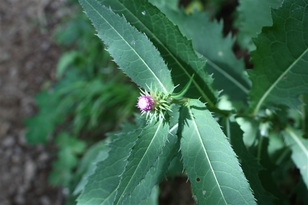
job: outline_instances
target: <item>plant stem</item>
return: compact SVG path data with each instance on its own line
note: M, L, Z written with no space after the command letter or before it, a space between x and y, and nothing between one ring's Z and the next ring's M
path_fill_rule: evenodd
M257 157L258 162L260 162L262 149L263 137L264 136L260 135L258 144Z

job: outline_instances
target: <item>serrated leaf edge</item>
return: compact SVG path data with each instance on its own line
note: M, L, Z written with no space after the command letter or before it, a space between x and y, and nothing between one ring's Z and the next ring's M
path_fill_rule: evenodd
M107 157L104 161L109 158L110 155L109 154L112 150L112 147L113 143L119 140L120 140L121 134L123 133L117 133L118 137L111 141L108 146L109 148L108 157ZM127 160L131 153L133 148L134 147L136 143L138 138L136 138L136 141L135 139L134 143L130 149L130 151L126 158L126 159L122 160L125 162L123 163L127 162ZM117 188L109 194L108 197L105 198L101 203L101 205L105 204L106 200L107 202L108 200L112 195L116 190L117 192ZM141 130L139 129L138 129L131 132L126 133L129 134L133 132L136 132L137 135L140 135ZM121 175L125 172L125 169L124 169ZM97 169L97 165L95 169L95 170ZM89 176L89 177L93 175L95 172L93 174ZM120 180L119 183L120 185ZM126 164L127 166L127 163Z
M307 51L305 51L290 65L276 80L266 91L262 97L258 102L253 112L254 117L258 112L265 100L269 95L270 93L275 87L287 74L300 59L307 53L308 53L308 49L305 50Z
M157 35L152 34L153 32L141 21L140 21L138 17L126 7L123 3L119 1L128 12L137 19L139 23L143 25L143 26L151 35L154 40L155 38L158 43L167 51L174 60L184 72L188 77L190 80L194 74L190 75L185 68L177 59L175 55L171 52L169 48L165 46L165 44L159 40L160 39L155 36ZM195 80L193 79L192 83L197 89L202 96L206 101L208 104L208 106L212 107L216 104L215 103L211 101L209 97L203 92L203 90ZM197 56L196 52L193 48L192 43L192 41L186 38L180 31L179 27L176 25L174 25L177 30L181 35L181 36L189 42L190 47L194 53L195 58L201 61L205 60ZM209 75L208 76L211 80L212 81L207 83L213 84L212 83L214 79ZM214 95L218 95L215 90L212 90L212 91ZM193 70L197 73L199 71L197 71L191 66ZM207 62L204 62L204 68ZM166 17L166 19L170 20ZM211 86L208 87L211 88Z
M208 64L210 64L214 69L215 67L216 71L220 73L224 76L235 85L246 94L250 93L249 92L249 89L248 89L234 78L233 76L228 73L219 66L212 61L207 58L204 56L204 57ZM200 54L201 55L203 56L204 55ZM244 70L243 72L245 72Z
M108 24L113 31L117 33L120 37L131 49L139 58L147 68L152 74L160 85L163 90L164 93L169 94L169 92L168 90L156 75L152 70L151 68L144 60L139 54L131 45L129 42L128 43L124 37L115 29L113 25L112 25L97 11L95 7L91 6L93 5L89 3L88 0L84 0L84 2L88 4L93 10L94 11ZM108 10L115 15L119 16L121 18L133 29L139 33L143 35L148 39L148 37L144 34L141 33L134 27L122 16L122 17L111 10L113 9L109 8L109 9L97 1L95 0L93 0L97 3L101 5L104 9ZM153 44L152 44L154 48L158 51ZM93 22L92 23L94 26Z
M127 185L121 194L122 195L118 196L118 189L120 187L121 183L120 183L119 184L116 190L117 192L115 199L113 203L116 204L118 204L119 203L121 198L124 197L124 194L127 188ZM132 148L130 153L128 157L127 158L127 163L123 173L119 176L121 177L120 181L121 182L123 177L123 175L125 172L128 164L130 160L129 159L131 156L132 151L137 143L137 140L142 140L142 137L139 137L139 139L137 139L135 144ZM160 120L157 129L155 131L154 137L152 139L150 144L152 144L153 140L156 136L158 131L159 131L161 126L163 125L164 121L162 120ZM137 171L140 164L140 163L139 163L136 168L133 174L134 175L131 175L129 182L126 184L130 184L131 180L136 173L136 169ZM155 164L158 159L158 157L154 160L156 161L150 166L149 167L145 174L143 178L144 178L150 168L153 167L153 164ZM148 146L146 151L145 153L149 150L147 149L151 146ZM144 154L140 161L141 162L145 154ZM161 152L160 154L158 156L160 156ZM135 189L134 187L133 191ZM131 190L130 194L132 192Z
M146 176L150 171L150 170L156 166L157 166L158 162L158 160L162 155L164 153L164 149L167 145L167 140L164 146L163 145L163 149L162 151L157 157L155 161L152 166L150 166L148 170L147 170L145 175L144 176L132 191L131 193L133 193L134 190L139 186L141 186L142 182L145 180ZM167 173L167 169L169 165L168 163L164 163L166 164L163 166L165 169L161 169L165 171L163 173L159 173L162 175L159 177L163 178L161 177ZM148 199L148 198L151 194L149 191L148 195L143 198L141 198L141 201L143 201L147 199ZM174 155L175 157L177 153L174 153ZM170 158L173 159L173 157ZM153 186L154 187L156 184ZM130 193L129 195L131 195Z
M208 162L211 162L211 160L209 159L207 151L205 147L204 146L201 135L199 131L199 129L195 120L194 115L191 110L191 108L188 104L187 108L189 112L189 116L190 116L193 123L193 125L197 133L198 137L198 138L206 156ZM215 172L213 168L211 163L209 163L210 167L210 169L213 175L216 182L216 184L220 185L219 181L218 180ZM226 200L223 192L219 185L218 188L220 192L222 197L225 204L228 204ZM183 161L183 164L185 164L185 160L181 160Z

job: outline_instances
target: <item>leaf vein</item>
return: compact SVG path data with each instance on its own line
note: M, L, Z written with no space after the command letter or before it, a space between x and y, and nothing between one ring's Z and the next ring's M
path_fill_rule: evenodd
M130 44L114 27L114 26L109 23L106 18L99 13L97 9L94 7L87 1L86 1L91 8L109 25L112 29L126 44L136 55L148 69L153 75L157 81L163 89L165 93L168 93L167 89L165 87L161 81L159 80L158 76L154 73L150 67L139 54Z
M212 164L210 162L209 155L208 157L207 151L202 140L201 134L200 134L198 126L195 120L192 112L190 108L189 111L189 112L192 119L193 124L197 133L198 138L202 146L203 152L204 152L208 162L209 162L210 169L212 173L217 184L219 184L218 188L222 196L223 201L224 199L225 204L227 204L227 203L222 190L221 191L221 187L216 175L216 174L213 167L212 168Z
M261 106L264 102L267 97L269 96L272 91L277 85L284 77L302 58L307 52L308 54L308 49L307 49L296 59L295 59L293 63L278 77L275 81L266 91L258 102L258 103L254 110L253 114L256 115L256 114L259 110Z

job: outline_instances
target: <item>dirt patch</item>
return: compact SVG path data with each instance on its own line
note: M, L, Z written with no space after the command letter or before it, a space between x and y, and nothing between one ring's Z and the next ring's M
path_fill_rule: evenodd
M34 114L36 109L33 98L35 94L41 90L43 83L54 80L54 73L58 59L61 53L51 36L54 31L55 27L69 12L64 0L1 0L0 7L0 205L20 205L24 204L31 205L37 205L62 204L63 200L63 190L51 187L47 183L48 173L50 169L53 150L52 146L37 146L33 147L26 145L24 137L25 129L23 125L23 120Z

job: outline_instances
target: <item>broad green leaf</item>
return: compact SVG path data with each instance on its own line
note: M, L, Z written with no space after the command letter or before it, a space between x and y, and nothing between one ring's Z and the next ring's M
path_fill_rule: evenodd
M108 47L108 51L123 71L138 85L144 89L149 90L149 86L159 91L167 94L172 93L174 88L169 70L160 55L160 54L149 39L143 34L139 32L126 21L125 18L119 16L109 9L99 3L95 0L80 0L80 3L88 16L91 20L97 31L99 36Z
M116 197L114 204L127 204L129 200L140 200L141 201L138 195L133 195L132 192L142 181L151 168L155 165L157 161L160 157L163 151L165 146L167 146L168 139L169 125L164 122L164 120L159 120L158 122L152 123L147 125L143 130L139 138L133 148L127 160L127 165L125 168L125 170L121 176L120 182L116 192L117 192ZM153 185L148 192L152 191Z
M168 138L165 144L161 153L158 157L155 163L149 170L146 174L144 178L140 182L133 190L131 194L132 197L126 197L125 202L126 205L131 204L133 205L138 204L142 201L141 205L142 204L146 204L143 200L149 197L153 189L165 176L168 170L169 165L171 160L178 154L179 146L179 141L177 135L176 136L178 125L178 107L174 105L171 109L174 111L171 114L170 122L170 126Z
M175 150L176 149L173 154L175 156L169 160L167 169L166 170L166 178L170 178L169 177L173 178L176 176L182 175L183 171L183 165L181 159L181 155L179 151L180 149L180 144L178 140ZM178 137L177 136L178 129L179 115L180 115L179 110L181 106L179 105L173 105L172 108L171 116L169 120L170 120L170 127L168 140L173 139L174 136Z
M238 60L233 51L234 39L232 39L230 34L224 38L222 32L223 23L215 21L211 22L207 14L196 12L190 15L165 9L166 14L174 23L178 25L183 34L184 34L192 41L194 49L202 55L206 59L207 63L206 70L209 74L213 74L214 82L214 87L218 90L222 90L222 94L226 94L233 100L246 101L250 88L250 82L246 73L243 60Z
M109 140L105 140L97 143L90 147L81 160L76 173L78 175L83 173L82 177L80 181L76 187L73 193L75 195L80 194L83 190L88 181L88 177L94 174L95 168L96 168L96 164L100 162L105 160L108 156L109 148L107 145L107 144Z
M268 26L272 26L271 8L277 8L281 6L282 0L240 0L239 3L238 10L237 8L238 14L237 25L239 29L238 40L242 47L247 48L251 51L255 49L255 47L252 41L252 38L257 36L261 31L262 27Z
M178 176L182 175L183 171L183 165L181 159L181 155L179 151L170 162L169 165L166 175L167 178L171 178L172 179L176 177L177 176ZM179 147L178 151L180 149Z
M303 138L303 137L302 133L290 127L287 127L283 132L285 141L292 151L292 159L295 164L300 171L302 177L304 182L308 190L308 140Z
M151 193L151 190L164 178L169 166L170 162L178 152L179 148L179 143L178 139L176 135L171 134L168 136L168 140L163 148L163 151L159 156L156 162L149 170L145 176L140 182L133 190L131 194L132 197L129 197L124 200L123 201L125 205L132 204L130 205L140 204L141 201L149 197Z
M113 11L120 15L124 15L127 20L140 31L146 34L157 48L167 63L171 71L173 81L177 85L176 92L182 89L190 79L193 74L195 73L192 85L188 91L186 97L197 98L201 97L202 100L207 102L209 107L215 106L218 94L212 87L212 83L213 79L205 72L206 61L198 57L195 52L190 41L182 35L178 28L158 9L146 0L99 0L105 5L112 8Z
M120 176L124 171L125 167L127 163L127 159L132 150L132 149L135 144L136 140L140 134L140 130L138 129L134 131L126 132L117 134L117 138L110 143L110 151L107 159L103 161L98 163L93 174L87 178L88 182L84 188L83 192L81 194L77 199L78 205L107 205L112 204L116 196L116 189L120 181Z
M290 0L284 2L282 6L277 10L272 10L273 22L273 26L263 28L262 32L254 41L257 49L252 54L252 60L254 64L254 68L250 75L253 84L250 97L252 102L251 107L255 116L262 107L269 103L282 104L297 109L300 103L298 99L299 95L308 92L308 37L308 12L307 1L303 0Z
M218 124L207 109L204 104L197 100L189 100L187 106L182 108L180 117L181 143L181 151L183 159L183 164L193 188L193 192L196 198L197 204L205 205L206 204L214 205L221 204L256 204L255 200L251 192L250 187L246 179L233 150Z
M156 187L155 185L153 189L152 189L150 197L143 201L138 204L140 205L158 205L159 203L158 204L159 191L159 187L157 184Z
M263 187L259 178L259 173L262 169L262 167L257 160L253 155L249 153L243 141L243 133L238 124L233 122L231 122L227 119L224 125L224 131L241 163L242 168L246 177L247 178L252 189L257 202L260 205L272 205L274 199Z

